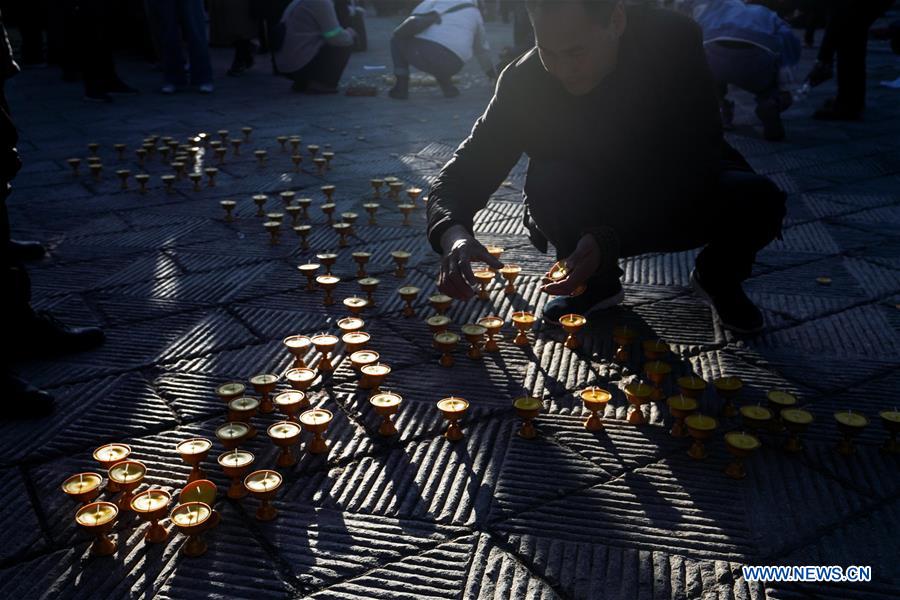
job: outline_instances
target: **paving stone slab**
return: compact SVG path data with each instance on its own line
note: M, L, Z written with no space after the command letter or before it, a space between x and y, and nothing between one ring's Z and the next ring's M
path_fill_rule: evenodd
M555 600L563 597L545 580L538 577L514 555L500 547L490 536L483 534L479 537L469 572L463 597L483 599L524 598L546 600Z

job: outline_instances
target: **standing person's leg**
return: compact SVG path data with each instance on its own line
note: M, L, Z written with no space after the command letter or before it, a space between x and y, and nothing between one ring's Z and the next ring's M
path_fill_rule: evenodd
M158 18L163 65L164 79L162 91L166 93L173 93L177 87L186 85L187 79L185 68L185 61L181 31L179 23L179 5L182 0L153 0L156 7L156 14Z
M202 92L212 92L213 73L206 29L206 17L202 0L180 0L181 16L181 24L184 30L184 34L187 40L190 60L191 80L192 85L200 86Z
M75 20L73 24L75 29L75 34L78 38L79 58L84 86L84 100L102 102L112 101L106 90L110 69L111 58L110 41L106 39L103 24L103 8L100 0L81 0L75 10Z

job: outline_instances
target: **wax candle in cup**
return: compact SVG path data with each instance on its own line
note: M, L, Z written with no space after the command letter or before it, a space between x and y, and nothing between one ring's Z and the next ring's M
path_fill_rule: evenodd
M292 335L285 338L282 343L292 356L294 360L293 364L293 368L303 368L307 366L304 360L305 355L310 349L311 345L311 341L309 337L304 335Z
M495 277L495 273L489 269L479 269L472 272L479 286L479 290L477 295L480 300L488 300L490 297L487 287Z
M466 339L469 344L469 348L467 352L468 358L475 360L481 359L483 355L481 350L487 330L484 326L476 324L467 324L462 326L461 330Z
M642 347L645 358L648 361L659 361L666 357L671 350L669 345L661 339L656 339L654 340L646 340L642 343Z
M635 425L642 425L647 422L642 408L653 396L654 388L642 382L633 382L626 385L623 389L627 401L632 405L632 409L628 416L628 423Z
M291 160L294 166L295 172L299 173L301 170L301 165L303 161L302 155L295 153L291 155Z
M363 204L362 206L369 216L368 223L371 226L376 226L377 224L376 216L377 212L380 207L380 204L372 202L368 202Z
M94 450L93 457L106 471L115 464L128 458L131 453L131 447L125 444L113 443L101 446ZM111 493L115 493L120 491L119 487L113 480L108 480L105 490Z
M462 398L451 396L438 401L437 406L443 417L448 423L448 427L444 434L445 438L449 441L454 442L463 439L463 433L459 422L465 415L469 408L469 402Z
M780 415L783 423L788 432L788 438L784 446L785 450L791 453L797 453L801 452L803 448L801 440L801 435L805 432L809 425L813 420L813 415L809 412L805 410L797 408L787 408L781 410Z
M353 296L346 298L342 301L344 305L353 316L359 315L368 305L368 301L363 298Z
M670 412L675 419L669 434L675 437L686 437L688 434L684 421L686 417L696 412L698 408L698 401L694 398L680 394L681 395L669 397L667 403Z
M338 248L345 248L349 245L347 237L351 232L351 225L343 222L339 222L332 225L333 229L339 236Z
M194 438L177 443L176 450L184 462L192 467L192 469L187 479L187 483L197 480L206 478L205 477L199 464L207 457L212 445L208 439L202 438Z
M330 172L331 168L330 163L334 159L335 153L331 151L325 151L322 153L322 157L325 161L325 170Z
M853 438L859 435L869 423L868 419L862 414L851 410L839 411L834 413L834 418L837 423L838 429L842 436L837 448L839 453L844 456L852 456L855 452L855 447L853 443Z
M380 387L391 371L390 366L384 363L376 362L377 363L365 365L360 368L361 378L360 388L371 390L370 396L376 395L380 393Z
M75 515L76 523L95 537L90 548L90 554L97 556L108 556L114 554L117 548L117 543L107 535L112 528L120 510L114 503L101 501L88 504L80 508Z
M605 428L598 414L604 412L607 405L611 399L611 395L609 391L595 386L592 386L581 391L580 396L585 408L590 413L584 424L584 428L588 431L596 432Z
M150 175L145 173L139 173L135 175L135 179L139 185L139 194L146 194L147 190L147 185L150 180Z
M734 401L741 392L743 385L743 381L738 377L730 376L716 378L713 383L717 393L724 401L720 411L720 416L728 418L738 415Z
M586 325L587 320L584 316L576 314L568 314L559 318L559 323L567 334L564 344L566 348L573 349L579 348L581 344L576 334Z
M261 217L265 215L264 207L268 199L267 195L263 194L257 194L252 196L252 199L257 208L256 216Z
M323 289L324 293L323 303L326 307L334 304L333 291L340 281L340 279L333 275L321 275L316 277L316 283Z
M411 256L410 252L403 250L396 250L391 252L392 259L395 261L396 267L394 274L395 276L400 278L405 277L406 273L405 267Z
M296 464L297 460L292 451L291 448L299 443L300 440L301 428L298 424L291 421L281 421L270 425L267 430L267 434L273 442L280 450L276 463L280 467L288 467Z
M345 317L337 321L338 328L344 333L350 333L360 331L365 327L365 321L358 317Z
M329 204L334 202L333 198L335 190L336 189L334 185L323 185L320 189L326 197Z
M79 167L81 163L81 158L70 158L66 160L68 164L72 169L73 175L78 176L79 172Z
M233 200L220 200L220 206L226 211L225 222L232 222L234 219L232 214L237 202Z
M216 437L226 449L233 449L238 447L247 437L250 431L249 427L245 423L237 422L228 422L216 429Z
M426 322L432 335L446 331L451 323L451 319L445 315L434 315L426 319Z
M770 426L773 431L777 431L781 429L783 425L780 415L783 409L792 408L796 406L798 402L796 397L791 393L781 390L770 390L767 394L768 407L772 410L774 418L770 421Z
M250 494L260 500L260 505L256 512L256 519L263 522L274 520L277 516L278 512L276 508L271 505L271 501L282 484L282 477L278 472L271 470L261 470L248 474L244 480L244 484Z
M140 516L148 525L144 535L145 541L149 543L163 543L169 539L169 530L159 522L166 514L172 497L167 491L159 489L149 489L136 494L131 501L131 510Z
M277 221L267 221L263 223L264 229L269 233L270 237L270 245L278 245L280 237L281 222Z
M433 340L436 347L442 354L439 361L440 365L444 367L452 367L454 363L452 353L455 349L460 339L460 336L450 331L444 331L433 335Z
M613 340L616 346L614 357L615 362L622 364L629 362L631 357L630 349L629 348L637 336L637 332L626 325L621 325L613 328L612 334Z
M670 364L658 360L654 360L644 364L644 372L653 384L653 388L650 399L656 401L662 401L665 397L664 385L672 369Z
M202 188L201 187L202 177L203 177L202 173L196 172L192 172L188 175L188 179L192 182L193 186L193 191L200 192Z
M733 431L725 434L726 448L732 456L732 459L726 467L724 471L729 478L739 480L746 478L746 470L744 464L744 459L758 449L761 444L758 438L752 435L742 432L738 432Z
M65 480L61 486L62 491L71 498L84 504L88 504L94 500L99 494L102 483L102 475L92 472L83 472L71 476Z
M366 295L366 299L370 307L375 307L376 305L374 295L380 283L379 279L371 277L358 280L361 289Z
M772 411L767 408L757 405L747 405L741 407L739 411L745 427L753 432L757 432L761 430L768 429L773 416Z
M297 421L297 415L301 410L305 410L309 405L309 401L304 392L295 390L289 390L278 394L274 397L273 401L276 407L285 415L287 420L292 421Z
M351 355L357 351L363 349L370 341L371 337L368 333L361 331L355 331L343 334L341 339L344 344L347 354Z
M692 445L688 451L688 455L695 460L701 460L707 458L707 453L703 442L707 440L718 426L718 422L712 417L697 412L686 417L684 421L688 429L688 433L693 439Z
M391 392L382 392L372 396L369 401L376 413L383 418L377 432L382 436L389 437L397 434L397 430L392 420L392 416L396 414L402 401L402 397L398 394Z
M441 293L431 295L428 299L430 304L438 315L444 315L451 305L452 301L451 297Z
M302 368L289 369L285 374L285 377L288 383L294 390L304 392L312 385L317 376L316 371L307 367Z
M358 266L358 268L356 276L359 278L364 278L368 276L365 270L365 266L369 261L372 255L368 252L362 251L356 251L358 252L353 252L351 256Z
M142 462L131 460L123 460L110 467L108 471L108 476L109 480L115 482L122 493L117 502L120 511L125 511L130 509L130 503L133 496L134 489L139 486L143 480L146 473L146 467Z
M411 187L406 190L406 192L411 204L415 206L419 197L421 196L423 189L416 187Z
M220 454L217 460L222 469L224 474L232 480L227 493L228 498L237 499L244 498L248 492L242 483L242 479L256 459L251 452L243 450L234 449Z
M276 137L276 140L279 145L282 152L286 151L286 147L285 145L289 137L282 135Z
M690 375L678 377L676 381L681 395L696 399L700 399L707 386L707 382L701 378L692 373Z
M398 289L398 293L405 304L402 312L403 316L408 318L415 316L415 312L412 306L412 302L416 299L420 291L418 287L412 286L404 286Z
M376 198L380 198L380 189L384 183L383 179L376 178L369 181L373 189L373 196Z
M166 193L172 193L175 180L175 176L168 174L163 174L160 178L164 185Z
M248 126L245 126L241 128L241 129L244 135L244 141L249 142L249 139L251 134L253 130L253 128Z
M317 367L320 372L329 373L334 370L334 366L331 361L332 353L339 342L339 338L331 334L319 334L310 338L313 344L321 355L321 357Z
M499 346L496 337L498 335L504 324L504 320L498 316L491 315L479 319L478 324L486 328L487 340L484 347L484 351L489 352L499 352Z
M188 538L181 550L182 554L189 557L197 557L203 555L207 549L207 545L201 535L212 515L212 508L204 502L188 502L177 506L170 513L171 522Z
M249 429L245 439L251 439L257 436L257 431L251 422L251 418L257 414L259 403L257 399L248 396L244 396L232 400L228 405L228 420L244 423Z
M300 415L300 421L303 427L314 434L313 439L309 441L306 447L307 451L312 454L321 454L327 452L327 443L323 436L324 433L328 428L333 418L332 413L325 409L321 409L317 408L306 411Z
M257 160L260 167L264 166L267 159L267 151L260 149L253 152Z
M379 361L380 357L377 352L370 350L360 350L350 354L350 360L352 368L360 374L359 387L362 389L369 389L370 382L367 378L363 377L361 369L365 366L375 364Z
M883 453L891 455L900 453L900 444L898 444L897 437L900 432L900 412L896 407L891 410L883 410L879 412L882 424L884 428L888 433L889 437L880 448Z
M523 396L515 399L513 405L517 414L522 420L522 425L516 434L525 439L534 439L537 435L537 431L534 426L533 421L539 414L543 405L540 400L536 398L527 396Z
M533 313L525 311L520 311L512 313L512 320L514 325L518 331L513 343L518 346L529 346L529 340L527 336L527 331L532 328L536 320L536 319Z
M207 183L209 187L215 187L215 178L218 173L218 169L215 167L208 167L203 170L208 179Z
M279 380L278 375L270 373L263 373L252 376L249 381L258 395L260 395L260 402L259 411L264 414L269 414L275 411L274 406L271 400L271 394L274 390Z
M507 281L504 290L505 295L513 295L516 293L515 282L521 272L521 268L519 265L511 264L508 264L499 269L500 275Z
M316 274L321 265L317 263L307 263L298 266L298 270L307 278L307 284L305 289L310 292L315 291L316 287L315 286Z
M89 169L91 173L95 180L99 182L102 177L102 171L103 167L101 163L97 162L97 163L89 163Z

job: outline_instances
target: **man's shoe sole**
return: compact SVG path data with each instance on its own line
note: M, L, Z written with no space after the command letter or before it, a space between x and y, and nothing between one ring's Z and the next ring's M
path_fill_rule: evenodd
M756 334L762 331L764 327L762 326L752 329L742 328L729 323L722 319L715 307L711 297L698 281L695 271L692 270L690 278L692 288L697 295L711 308L716 318L722 326L724 328L735 333L746 335Z

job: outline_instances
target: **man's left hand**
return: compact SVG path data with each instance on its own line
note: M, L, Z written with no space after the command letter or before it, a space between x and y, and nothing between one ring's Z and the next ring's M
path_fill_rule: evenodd
M542 291L554 295L571 295L576 289L587 281L597 270L601 261L600 248L592 235L586 234L581 237L573 253L563 261L568 275L559 281L542 286Z

